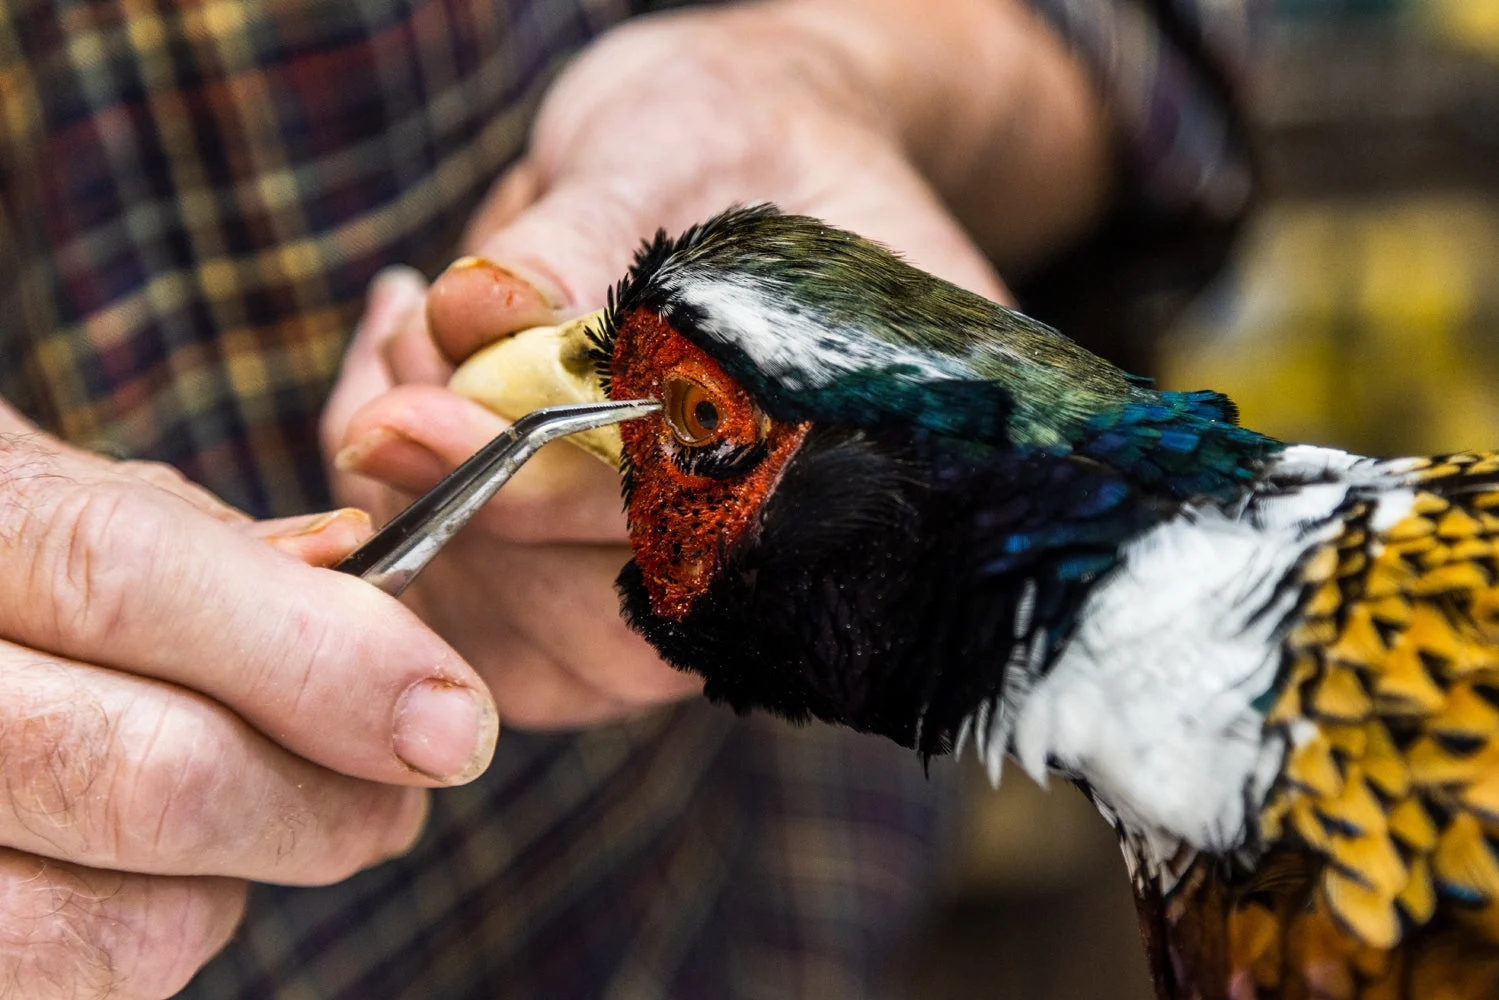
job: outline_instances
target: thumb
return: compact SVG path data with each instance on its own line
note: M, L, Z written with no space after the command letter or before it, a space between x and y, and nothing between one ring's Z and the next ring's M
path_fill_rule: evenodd
M665 222L627 204L625 199L600 189L597 182L557 185L498 229L475 242L476 255L457 261L433 283L427 302L427 323L436 346L454 364L460 364L482 346L525 328L548 324L602 307L608 290L624 275L637 248Z

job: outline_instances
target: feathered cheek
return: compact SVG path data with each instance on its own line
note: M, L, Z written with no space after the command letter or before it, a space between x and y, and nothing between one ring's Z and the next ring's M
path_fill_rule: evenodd
M637 421L622 428L631 466L627 510L632 548L656 614L678 622L687 615L696 596L705 591L739 546L752 540L753 530L760 511L807 432L807 425L775 425L754 450L759 453L745 471L724 477L688 470L709 465L736 465L747 461L742 449L720 446L697 455L675 443L660 418Z
M622 319L611 360L610 394L614 399L653 398L663 400L662 414L621 425L626 460L627 508L632 548L656 614L678 622L687 615L696 596L708 588L735 549L749 540L758 512L780 478L781 471L806 434L806 426L772 423L749 397L711 358L654 314L636 311Z

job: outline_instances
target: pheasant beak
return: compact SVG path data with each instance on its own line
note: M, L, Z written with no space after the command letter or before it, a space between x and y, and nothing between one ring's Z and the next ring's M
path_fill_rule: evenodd
M604 318L603 309L560 325L527 329L494 342L474 354L453 375L448 386L453 392L476 401L511 421L543 406L608 401L590 353L592 334ZM569 436L564 443L580 448L617 470L622 460L622 441L617 424Z

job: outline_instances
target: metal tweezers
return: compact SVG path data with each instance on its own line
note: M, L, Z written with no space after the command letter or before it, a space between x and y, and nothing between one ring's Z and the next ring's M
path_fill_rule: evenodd
M396 597L541 446L567 435L643 417L661 408L656 400L635 400L545 407L526 414L394 518L352 554L333 568L359 577Z

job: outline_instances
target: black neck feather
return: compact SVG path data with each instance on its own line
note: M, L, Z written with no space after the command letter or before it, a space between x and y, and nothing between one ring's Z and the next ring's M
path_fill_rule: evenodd
M670 662L705 676L707 696L742 711L759 707L795 720L815 718L886 736L929 756L949 751L965 718L1003 692L1012 651L1042 636L1047 661L1065 641L1085 594L1115 564L1122 543L1173 512L1175 503L1138 496L1117 471L1085 458L1018 454L908 431L876 432L817 426L808 436L763 510L758 535L727 556L721 571L679 623L655 615L634 562L619 578L626 617Z

